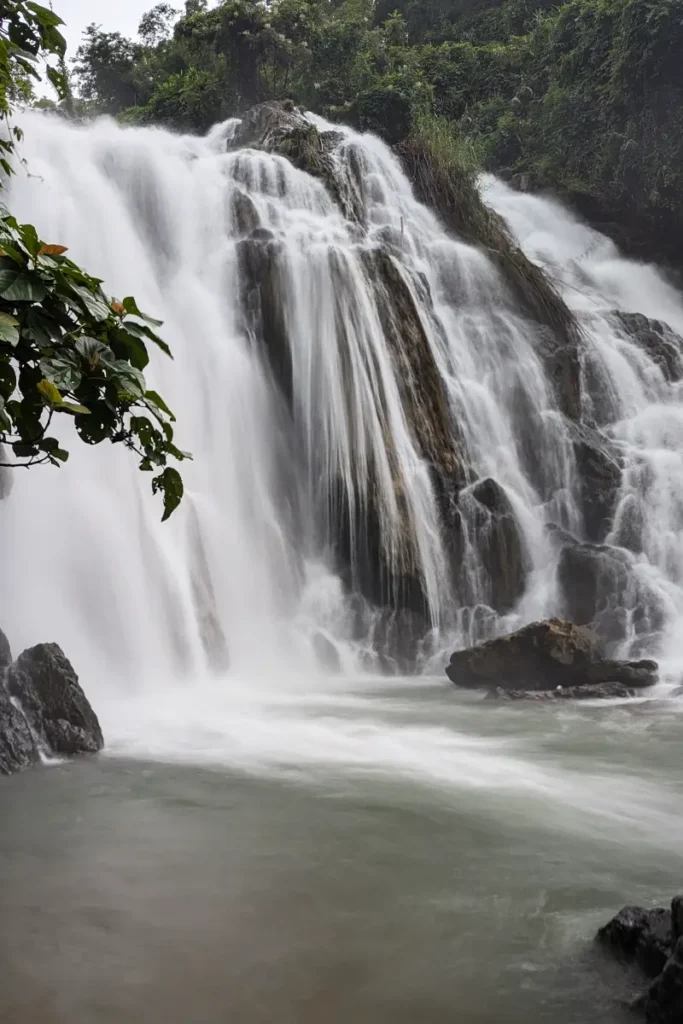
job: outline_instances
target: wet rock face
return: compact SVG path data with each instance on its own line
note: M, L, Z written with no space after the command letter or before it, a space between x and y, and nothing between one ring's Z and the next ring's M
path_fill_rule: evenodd
M622 478L623 459L620 449L596 430L584 424L574 424L569 428L579 480L579 499L584 518L587 539L594 543L602 543L609 533L617 505Z
M626 313L614 310L612 316L625 338L640 347L660 368L666 380L673 382L683 379L683 339L678 335L665 323L650 319L639 313Z
M641 1012L648 1024L680 1024L683 1019L683 896L675 896L670 909L658 908L625 907L597 933L597 939L609 952L627 964L636 964L648 978L654 979L648 988L634 1004L633 1009Z
M40 644L24 652L7 670L6 682L8 694L18 700L35 736L53 753L68 755L97 752L103 748L103 737L99 722L79 683L76 672L57 644Z
M0 775L9 775L39 761L39 754L26 719L20 710L14 706L9 694L0 682Z
M4 633L0 629L0 671L1 671L10 665L12 660L10 644Z
M478 482L460 495L460 505L467 524L471 542L478 552L487 580L487 592L483 597L486 603L500 613L510 611L523 594L529 565L529 560L518 523L511 504L503 488L491 477Z
M501 687L496 687L486 693L486 699L494 701L514 701L553 702L565 700L624 699L635 697L637 693L636 689L617 682L608 682L569 687L558 687L554 690L540 691L516 690L507 690Z
M570 619L580 625L590 625L606 643L618 644L625 639L631 628L637 636L654 637L664 626L664 612L659 598L635 572L632 559L627 551L607 545L569 544L562 550L558 564L558 581L563 595L566 613Z
M669 910L662 908L647 909L633 906L626 906L609 922L598 931L597 936L598 941L625 962L636 963L648 977L654 977L662 971L671 952L672 944L672 916Z
M347 218L358 223L363 222L364 216L361 192L358 183L340 176L338 167L332 155L343 140L343 134L333 131L322 132L298 110L286 102L269 101L251 108L244 116L227 146L230 151L248 148L261 150L280 155L288 159L292 165L320 180Z
M629 662L604 659L601 641L590 629L559 619L551 619L527 626L514 633L453 654L445 673L454 684L468 689L477 688L511 691L554 691L559 687L568 688L620 683L629 689L651 686L657 681L657 664L651 661Z

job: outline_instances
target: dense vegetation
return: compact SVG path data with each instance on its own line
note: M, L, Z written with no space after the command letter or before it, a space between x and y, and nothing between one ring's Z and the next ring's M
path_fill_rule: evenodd
M93 445L106 439L122 443L139 455L141 470L158 471L152 482L152 490L163 492L165 519L181 500L183 485L177 470L166 465L169 455L180 460L187 456L173 444L173 416L158 393L147 389L142 371L148 363L148 341L171 354L154 329L161 325L140 312L133 297L114 302L102 292L101 283L68 259L64 245L43 242L31 224L20 224L0 203L0 454L11 448L11 457L0 456L0 464L13 468L48 463L59 467L69 456L51 430L56 415L73 417L79 439ZM0 4L0 113L6 130L0 137L0 164L5 182L14 172L27 173L16 152L23 134L11 115L20 102L30 101L42 59L47 75L63 102L70 107L69 91L64 71L65 40L59 31L60 18L50 10L28 0L4 0Z
M529 183L557 189L637 252L660 255L681 264L683 164L683 6L679 0L573 0L559 8L547 0L270 0L222 0L210 5L204 0L186 0L182 13L161 2L143 18L136 41L90 26L74 62L76 84L86 111L111 113L133 123L157 123L197 133L263 99L289 98L319 112L383 134L391 143L402 142L427 113L446 119L454 136L466 142L486 167L527 174Z

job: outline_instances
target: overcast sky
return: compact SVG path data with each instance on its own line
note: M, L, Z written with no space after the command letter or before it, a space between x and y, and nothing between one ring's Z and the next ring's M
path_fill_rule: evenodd
M73 57L80 40L83 29L92 22L101 24L105 30L111 31L116 30L125 35L132 36L136 34L141 15L155 5L156 0L53 0L54 11L65 21L66 29L62 31L67 40L68 46L67 56ZM179 2L173 5L180 8L183 4Z

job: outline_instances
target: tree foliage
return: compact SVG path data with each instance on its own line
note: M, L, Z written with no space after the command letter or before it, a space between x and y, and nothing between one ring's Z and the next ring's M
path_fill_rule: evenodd
M151 487L164 495L164 519L177 507L184 489L178 471L166 464L169 457L181 460L189 456L174 445L173 416L161 396L147 388L143 372L149 360L147 347L150 342L170 355L169 349L155 331L161 325L141 312L132 296L113 301L103 293L100 282L69 260L65 246L43 242L31 224L19 224L3 205L0 209L0 442L14 457L3 464L12 467L48 463L60 466L69 456L52 431L59 416L72 417L80 440L93 445L105 440L122 443L138 454L142 470L156 472ZM0 142L2 170L11 176L22 131L12 122L13 105L31 95L31 81L38 78L39 57L56 58L56 64L47 64L47 74L62 99L68 93L63 64L65 45L57 15L34 2L3 2L0 26L0 112L7 129Z
M103 51L112 44L107 34L92 31L79 51L79 74L96 106L137 123L162 123L176 129L199 132L261 100L289 98L325 115L383 135L392 144L411 134L415 124L428 113L447 118L454 134L467 138L483 154L488 168L530 172L530 180L559 189L604 226L620 223L624 243L650 238L658 251L683 263L680 241L683 221L679 198L683 184L683 13L680 0L573 0L560 7L550 0L224 0L209 6L201 0L189 0L171 32L129 43L124 61L114 52L110 65L121 76L117 89L97 84Z

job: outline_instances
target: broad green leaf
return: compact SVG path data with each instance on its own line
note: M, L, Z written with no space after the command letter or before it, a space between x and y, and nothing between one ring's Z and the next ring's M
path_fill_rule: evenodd
M110 316L111 311L101 292L95 294L85 287L76 283L70 282L70 288L79 298L92 317L96 320L106 320Z
M0 396L6 401L10 399L14 392L16 387L16 375L14 369L8 361L0 359Z
M64 24L63 20L53 11L30 0L26 3L26 7L34 13L41 24L45 27L55 27Z
M0 270L0 296L10 302L40 302L47 296L47 289L39 276L28 272Z
M145 395L146 404L151 404L168 415L172 422L175 422L175 417L174 415L163 399L155 390L148 390Z
M63 404L63 398L59 390L53 382L47 379L42 379L37 386L38 390L47 400L51 404L55 406L59 406Z
M81 336L75 343L75 349L89 364L91 369L94 370L101 364L107 365L114 361L114 355L111 349L101 341L87 336Z
M18 321L11 315L0 311L0 341L4 341L16 347L20 337L18 327Z
M70 362L66 358L54 357L40 360L40 370L44 377L58 388L66 392L74 391L81 384L82 376L80 367Z
M134 297L130 296L123 299L123 305L127 313L138 317L152 326L158 327L162 326L163 321L157 320L140 311L138 306Z
M177 507L182 499L184 492L184 488L182 479L178 471L173 468L168 467L158 476L152 482L153 493L157 493L159 491L163 491L164 513L161 521L166 521Z
M57 407L56 411L68 413L74 415L90 415L91 413L90 409L78 403L62 402L62 404Z

